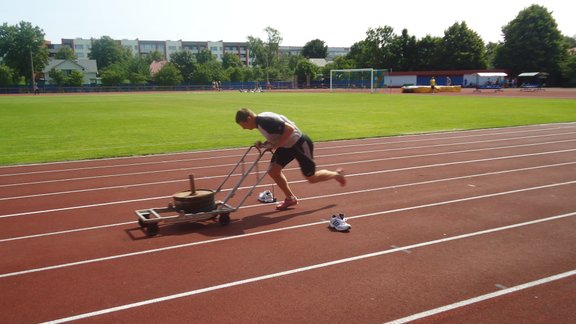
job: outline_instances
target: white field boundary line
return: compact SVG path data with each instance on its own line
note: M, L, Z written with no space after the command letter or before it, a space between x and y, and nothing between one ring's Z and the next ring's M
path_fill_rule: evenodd
M482 159L461 161L426 165L385 170L376 171L347 175L347 177L363 176L368 175L380 174L398 172L413 170L454 165L491 161L523 157L544 155L560 153L572 152L576 151L576 149L565 150L548 152L543 152L510 156L503 157ZM173 197L170 195L168 196L162 196L142 198L93 204L58 208L9 214L0 215L0 219L21 216L27 216L35 214L72 210L105 206L151 200L170 198ZM306 180L298 180L294 181L290 181L289 184L303 183L308 181ZM227 188L221 191L225 192L231 190ZM268 186L267 184L256 186L259 187ZM246 189L250 187L241 187L239 189Z
M158 170L116 174L85 177L80 177L39 181L27 182L8 184L0 184L0 188L41 184L87 180L132 176L171 172L217 168L235 166L236 162L230 164L226 164L192 167L172 169L166 169ZM575 138L570 140L561 140L555 141L534 143L510 145L496 147L492 147L480 149L470 149L446 152L411 155L406 155L402 156L378 159L355 161L345 163L331 164L325 164L322 166L329 166L364 163L368 162L394 160L430 156L449 155L453 154L505 149L523 147L545 145L564 143L576 141ZM430 146L426 146L405 148L378 150L350 152L351 153L333 154L316 157L316 159L337 156L367 154L413 149L422 149L436 147L435 144ZM488 141L479 141L477 142L470 142L454 144L438 145L439 146L446 146L463 145L490 142ZM523 139L536 137L540 138L549 135L535 136L516 138L517 139ZM172 182L179 182L185 180L172 180ZM290 168L285 170L295 170L299 168ZM210 178L225 177L223 176L214 176ZM264 164L269 162L260 162ZM503 141L501 140L492 140L495 141ZM201 179L208 179L208 177Z
M509 173L527 171L540 169L558 167L576 164L576 161L556 164L539 166L490 172L486 173L468 175L456 177L403 184L389 186L362 190L330 195L298 198L302 201L329 198L335 196L339 196L365 193L369 192L393 189L444 182L488 176L505 174ZM53 232L30 235L10 238L0 239L0 243L18 240L28 239L49 236L66 234L84 231L94 230L112 227L121 226L137 223L136 221L129 221L131 222L126 222L103 225L83 228ZM267 205L259 204L243 206L242 208L253 208L264 207Z
M0 174L0 177L7 177L25 175L57 173L76 171L81 171L99 169L107 169L111 168L135 166L153 165L173 163L189 162L207 160L211 160L227 158L239 157L243 154L229 155L171 160L145 162L109 165L88 167L72 168L38 171L23 172L4 174ZM366 153L375 152L381 152L403 150L422 148L449 146L492 142L541 137L567 135L575 132L567 132L563 133L548 134L495 139L489 140L483 140L445 144L441 144L421 146L391 149L382 149L371 151L365 151ZM340 149L350 147L381 146L414 142L432 141L437 139L425 139L423 140L374 143L351 145L347 145L328 147L320 147L314 150ZM486 136L492 136L501 135L501 133L483 135L472 135L444 138L441 140ZM548 129L542 130L531 130L505 133L503 134L516 133L540 132ZM322 157L337 156L340 154L330 154L326 155L320 155L316 158ZM345 154L356 154L354 152Z
M420 243L375 252L331 261L264 275L225 283L166 296L141 301L86 313L47 322L48 323L62 323L101 315L120 311L181 298L189 297L205 293L253 283L296 274L300 273L339 265L399 252L421 248L448 242L470 238L518 228L575 216L576 213L570 213L522 223L489 229ZM559 279L574 275L576 270L550 277ZM524 284L527 288L536 283L540 284L551 281L546 278L533 282ZM520 289L506 289L493 293L501 295L514 292Z
M388 324L401 324L406 323L428 317L434 315L452 310L494 298L513 293L526 289L549 283L576 275L576 269L551 276L504 289L458 302L433 309L388 322Z
M576 123L568 122L559 123L526 125L503 127L464 130L454 130L425 133L408 134L395 136L386 136L356 139L334 140L323 142L317 142L321 144L354 142L369 141L387 138L391 139L417 137L421 137L481 132L486 132L510 129L514 131L486 134L487 135L494 135L509 134L525 132L533 132L570 128ZM200 154L223 151L231 151L244 149L243 148L231 148L213 149L194 151L167 153L161 153L149 155L131 156L81 160L63 161L40 163L35 163L15 165L10 165L0 166L0 169L28 167L51 165L72 164L78 164L90 162L123 160L138 159L150 157L167 156L166 157L193 154ZM324 147L318 146L318 150L324 149L341 148L340 146ZM392 142L389 144L412 142L416 142L421 140L410 140L406 141ZM485 134L473 135L463 135L460 137L468 137L481 136ZM545 127L555 125L556 127L540 129L535 127ZM441 137L437 139L461 138L459 137ZM530 128L523 131L522 128ZM434 139L423 139L426 140L436 140ZM363 145L373 145L371 144L360 144ZM377 145L383 143L375 143ZM347 147L352 145L342 146Z
M347 162L328 164L322 165L322 167L345 165L369 163L407 159L424 157L452 155L462 153L467 153L488 151L535 146L557 144L571 142L576 142L576 138L571 140L566 140L505 146L499 147L494 147L479 149L472 149L435 153L408 155L393 157ZM0 198L0 201L6 200L64 194L105 190L146 186L183 182L188 182L188 179L179 179L175 180L171 180L134 184L130 184L74 190L19 196L6 197ZM93 177L62 179L2 185L0 187L11 187L42 184L57 182L66 182L74 180L91 180L101 178L107 178L111 176L97 176ZM205 166L207 167L188 168L134 173L123 175L135 175L157 173L161 173L169 171L181 171L195 169L220 167L218 166ZM195 180L203 180L223 178L228 175L217 175L213 176L196 177ZM285 168L284 171L288 171L299 170L299 167ZM240 174L232 174L232 176L240 176Z
M104 257L49 266L7 273L0 274L0 279L10 277L70 267L131 257L155 253L201 245L262 235L320 225L325 225L328 221L323 220L315 222L278 228L268 230L225 237L182 244L159 248ZM416 210L421 209L477 200L501 196L564 186L576 184L576 180L572 181L547 185L521 189L495 193L463 198L432 203L388 210L347 217L347 219L356 219L379 216ZM542 220L536 220L528 223L540 222ZM572 216L576 214L575 212L566 215ZM401 249L409 249L407 246Z

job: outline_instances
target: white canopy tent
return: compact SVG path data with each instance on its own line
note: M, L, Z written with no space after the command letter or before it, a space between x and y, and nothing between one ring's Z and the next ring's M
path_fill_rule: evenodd
M476 87L479 87L489 82L493 82L495 81L499 78L503 78L507 76L508 76L508 74L503 72L479 72L474 74L476 77ZM494 78L494 80L491 79Z
M549 74L545 72L526 72L519 74L518 77L534 77L543 78L547 78Z

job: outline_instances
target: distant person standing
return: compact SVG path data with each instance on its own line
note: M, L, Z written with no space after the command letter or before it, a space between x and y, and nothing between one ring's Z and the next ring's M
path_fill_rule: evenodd
M431 93L434 93L436 88L436 81L434 76L432 76L431 80L430 78L430 83Z
M452 85L452 81L450 77L448 75L446 78L446 84L447 86L451 86Z

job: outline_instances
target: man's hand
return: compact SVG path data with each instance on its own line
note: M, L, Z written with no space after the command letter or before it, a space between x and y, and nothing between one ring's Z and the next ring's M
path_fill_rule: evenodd
M267 141L265 142L257 141L254 145L257 149L262 150L262 149L266 150L270 149L270 150L274 148L274 145L271 143Z

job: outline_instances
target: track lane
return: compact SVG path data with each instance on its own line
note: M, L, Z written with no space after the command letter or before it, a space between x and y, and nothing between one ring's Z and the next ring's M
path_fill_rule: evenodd
M527 219L539 219L551 213L573 212L576 208L572 201L574 186L566 175L574 174L574 152L568 151L555 155L540 155L513 160L515 165L527 167L555 163L559 166L538 169L518 171L516 176L504 173L474 178L473 174L481 170L497 172L510 167L503 159L463 165L458 164L419 168L417 164L389 164L391 160L375 161L370 171L362 172L362 165L349 164L354 171L345 190L336 186L320 185L310 186L298 180L294 184L302 194L303 202L297 209L284 213L254 212L270 206L248 206L238 212L238 220L228 228L195 224L182 224L165 227L166 234L153 239L136 240L127 234L134 226L122 225L111 232L109 227L91 231L89 236L81 232L62 234L53 246L43 238L26 239L20 242L35 242L27 253L39 257L38 265L76 260L89 254L111 256L116 252L120 253L128 247L134 251L166 247L168 250L37 272L25 273L0 279L0 287L7 283L21 287L6 303L17 302L19 297L29 295L28 289L35 287L41 297L70 298L70 303L79 309L104 309L109 305L125 305L136 297L147 298L164 294L168 296L184 286L193 288L223 278L274 271L340 257L338 253L355 254L381 248L384 242L394 246L409 244L417 237L422 240L471 231L475 228L517 223ZM125 203L114 212L108 206L85 208L99 215L61 219L57 224L81 226L85 222L110 224L128 211L132 214L131 204L141 206L141 202ZM355 230L349 234L331 233L322 219L345 205ZM166 315L173 302L162 302L152 307L139 308L134 316L131 310L112 313L111 317L140 316L148 312L142 309L162 309L156 316ZM374 201L374 194L367 191L350 194L346 193L364 187L368 189L387 184L386 192L395 192L388 201ZM287 226L299 226L292 229L245 237L242 244L235 242L238 238L229 235L249 235L265 229L281 229ZM199 298L201 304L235 299L244 296L229 288L224 299ZM524 191L475 199L466 199L482 193L487 194L514 188ZM77 314L70 310L47 309L51 319ZM212 243L171 249L175 244L198 243L207 238L225 240ZM205 313L183 313L186 308L177 308L172 318L182 320L182 315L207 317ZM13 269L32 266L31 259L24 257L12 262ZM318 306L310 313L326 321L326 315L317 310L330 304L317 298ZM74 278L77 286L64 288L54 287L63 278ZM339 251L324 252L335 240L349 242ZM424 183L454 176L464 177L467 173L472 176L468 179ZM436 201L455 201L414 208L436 196ZM27 216L2 218L16 220L14 230L26 221ZM264 294L259 283L257 291L251 290L248 295L260 299ZM330 285L328 281L318 281L319 295L327 293L322 287ZM105 292L104 287L123 287L126 292ZM87 291L105 300L104 304L82 294ZM373 183L354 173L373 173ZM561 263L566 253L557 252L551 259ZM167 281L155 282L156 273L167 274ZM181 273L173 269L198 269L198 273ZM205 250L207 254L183 253L184 250ZM551 186L525 191L529 186L536 184ZM318 187L326 190L328 197L317 196ZM16 241L0 241L0 248L12 245ZM65 251L60 257L49 254L54 250ZM292 305L285 310L291 312L299 309L300 305ZM297 170L291 170L290 178L299 177ZM289 280L290 284L303 285L301 280ZM9 249L23 248L27 245L17 244ZM323 272L322 277L331 278L331 272ZM357 313L358 308L352 303L350 310ZM501 186L504 175L510 182ZM404 170L391 173L386 171L395 168ZM71 217L81 209L69 210ZM264 318L274 315L264 310ZM158 264L150 265L151 255ZM133 285L134 275L141 280ZM223 271L215 276L213 268ZM391 217L397 214L410 215L405 217ZM219 255L205 260L197 258ZM337 198L337 203L324 204ZM91 320L100 320L106 317L95 317ZM236 260L240 255L247 260ZM28 216L36 221L42 218ZM446 223L452 229L446 232ZM275 291L284 289L281 284ZM471 158L478 153L468 153ZM573 243L571 236L565 240ZM93 287L98 282L103 287ZM220 315L208 315L217 319ZM372 234L360 236L355 233ZM410 309L414 314L420 310ZM114 216L102 215L109 212ZM492 155L478 154L483 157Z

